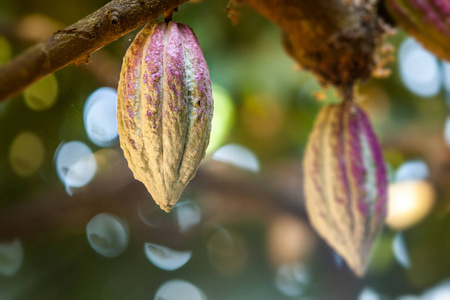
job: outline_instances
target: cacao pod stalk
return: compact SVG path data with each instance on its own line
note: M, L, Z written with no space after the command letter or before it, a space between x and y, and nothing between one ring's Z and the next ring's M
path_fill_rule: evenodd
M118 90L117 116L120 144L126 158L135 178L144 184L157 204L167 212L175 205L187 184L195 175L209 142L213 109L212 89L207 65L196 37L191 28L186 25L172 21L146 25L138 34L126 53L123 61Z
M304 181L306 208L312 225L336 252L343 257L354 272L359 276L363 275L368 265L371 249L383 225L386 213L387 187L387 177L385 164L380 146L364 111L349 101L339 104L328 105L321 109L309 138L304 159Z

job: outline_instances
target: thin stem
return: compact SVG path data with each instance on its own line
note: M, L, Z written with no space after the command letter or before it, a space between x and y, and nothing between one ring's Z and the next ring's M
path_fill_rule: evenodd
M354 104L354 89L353 85L345 85L340 88L340 92L344 102Z
M174 9L169 11L168 11L164 13L164 19L166 23L170 23L168 22L172 21L172 19L173 13L177 11L177 8Z

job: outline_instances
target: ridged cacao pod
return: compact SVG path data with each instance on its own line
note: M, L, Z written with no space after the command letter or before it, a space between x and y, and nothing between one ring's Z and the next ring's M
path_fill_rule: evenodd
M123 62L118 89L117 118L120 143L122 149L135 178L144 184L158 205L167 212L174 206L189 181L193 178L204 155L209 141L213 111L213 100L208 68L197 39L191 28L186 25L171 21L147 25L137 36L126 52Z
M444 60L450 60L450 1L446 0L386 0L387 6L390 12L397 23L418 40L428 49Z
M306 207L311 223L321 236L343 257L354 272L359 276L363 275L367 267L372 246L383 225L386 213L387 189L388 182L385 164L380 146L372 129L367 116L360 108L349 102L325 106L320 112L309 138L304 159L304 183Z

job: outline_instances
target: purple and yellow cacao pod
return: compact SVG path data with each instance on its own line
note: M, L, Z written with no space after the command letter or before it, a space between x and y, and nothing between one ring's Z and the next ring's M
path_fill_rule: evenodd
M118 90L117 116L120 144L126 158L135 178L144 184L157 204L167 212L175 205L187 184L194 176L204 155L209 141L213 111L213 100L208 68L197 39L191 28L186 25L171 21L147 25L138 34L126 53L123 61Z
M450 60L450 0L386 0L388 9L397 23L424 45L424 47L431 51L442 59Z
M320 111L309 138L304 159L304 183L306 207L311 224L317 231L339 255L343 257L352 270L360 277L364 274L368 264L372 247L383 225L386 214L387 189L388 183L386 169L381 149L367 117L363 110L349 102L326 106Z

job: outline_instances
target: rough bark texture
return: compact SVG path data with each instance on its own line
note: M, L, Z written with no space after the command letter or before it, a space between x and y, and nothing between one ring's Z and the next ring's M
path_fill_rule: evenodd
M374 1L366 0L233 0L247 4L279 26L283 30L285 49L301 66L314 72L323 83L330 83L338 86L349 86L359 79L365 79L370 76L375 63L373 53L383 31L380 25L380 19L376 12ZM114 0L82 20L56 32L46 40L38 44L0 68L0 101L14 96L27 86L44 76L72 63L80 64L87 61L91 53L162 14L175 8L188 0Z
M282 29L284 36L284 44L287 51L301 66L314 72L323 83L329 83L339 86L345 86L352 85L356 80L369 78L374 66L374 51L382 33L381 21L376 12L374 1L364 0L278 0L244 0L251 6L276 24Z
M4 100L17 94L31 83L72 63L78 64L87 62L91 53L114 41L120 37L164 13L177 7L188 0L113 0L98 10L77 22L55 33L43 42L37 44L5 65L0 68L0 100Z

